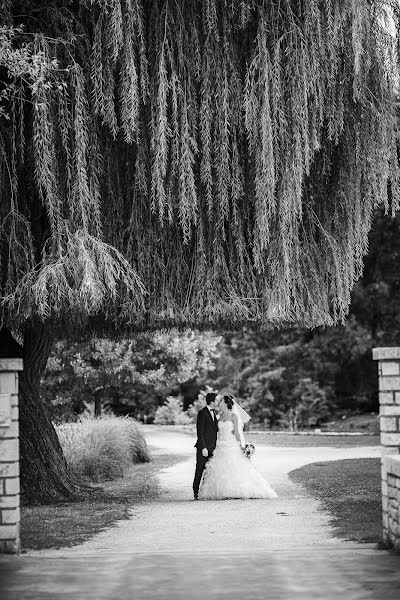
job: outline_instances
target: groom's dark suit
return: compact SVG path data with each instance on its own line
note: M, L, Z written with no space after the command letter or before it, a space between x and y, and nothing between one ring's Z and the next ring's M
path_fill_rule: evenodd
M207 406L199 411L197 419L197 441L195 445L197 449L196 462L196 468L193 486L193 490L195 497L197 497L201 480L206 463L211 458L216 446L218 427L218 422L215 416L215 412L213 413L214 417L212 416L208 407ZM202 451L206 447L208 451L208 457L203 457Z

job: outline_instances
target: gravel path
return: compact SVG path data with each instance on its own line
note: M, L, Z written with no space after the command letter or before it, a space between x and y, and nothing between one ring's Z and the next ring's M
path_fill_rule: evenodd
M123 600L162 599L239 599L246 595L251 599L334 598L389 600L400 597L400 558L375 549L372 545L360 545L333 537L328 515L321 508L320 504L288 479L287 473L310 462L379 456L379 447L333 448L329 447L292 448L257 446L255 460L258 468L276 490L279 497L273 500L192 501L191 486L194 467L194 439L181 433L148 427L145 435L154 453L183 455L186 459L160 473L161 493L157 500L146 502L132 509L130 520L121 522L78 547L51 551L31 552L19 559L10 559L6 600L55 600L74 597L78 600L115 598ZM15 574L22 583L17 586Z

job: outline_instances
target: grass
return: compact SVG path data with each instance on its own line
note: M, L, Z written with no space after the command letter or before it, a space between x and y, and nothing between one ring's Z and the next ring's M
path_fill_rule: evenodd
M149 462L150 458L146 442L136 421L128 417L110 416L104 416L100 418L88 417L75 422L63 424L57 427L57 433L67 462L72 472L82 478L86 478L93 482L110 480L125 476L129 471L133 463Z
M353 459L309 464L288 474L293 481L302 485L313 496L319 499L332 516L331 522L337 536L358 542L368 542L381 544L382 539L381 484L380 459L369 458L365 459Z
M245 432L246 439L255 444L265 444L270 446L291 447L308 447L312 446L329 447L348 447L371 446L376 446L380 444L380 440L379 435L364 435L360 436L356 435L351 436L343 435L336 436L312 434L308 435L301 435L276 432L250 432Z
M23 507L21 511L21 538L23 550L58 548L78 545L91 538L101 531L114 525L117 521L129 518L130 509L136 504L146 499L155 498L158 494L159 489L156 475L158 471L182 460L181 456L159 455L150 463L141 464L132 466L127 477L103 483L96 494L88 500L83 502L67 503L58 505L44 506Z

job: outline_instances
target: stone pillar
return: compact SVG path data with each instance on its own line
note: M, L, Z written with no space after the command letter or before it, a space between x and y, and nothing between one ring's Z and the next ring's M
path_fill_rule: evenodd
M23 359L0 358L0 365L0 553L19 553L20 549L20 507L19 484L19 438L18 415L18 372L23 369Z
M383 519L383 536L385 541L393 542L394 529L397 529L396 520L396 506L398 502L397 491L393 497L393 462L400 462L400 347L373 348L373 359L378 361L380 417L380 435L382 450L381 470L382 474L382 497Z

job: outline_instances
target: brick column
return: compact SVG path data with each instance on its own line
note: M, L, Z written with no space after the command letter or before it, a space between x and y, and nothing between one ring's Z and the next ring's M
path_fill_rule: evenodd
M20 549L20 535L19 531L20 515L19 476L19 438L18 415L18 372L23 369L23 359L0 359L0 553L18 553Z
M380 417L380 435L382 450L381 470L382 474L382 497L383 519L383 536L386 541L391 539L393 526L392 518L393 502L397 498L392 498L392 494L388 488L388 472L391 479L391 457L395 456L399 459L400 449L400 347L373 348L373 359L378 361Z

